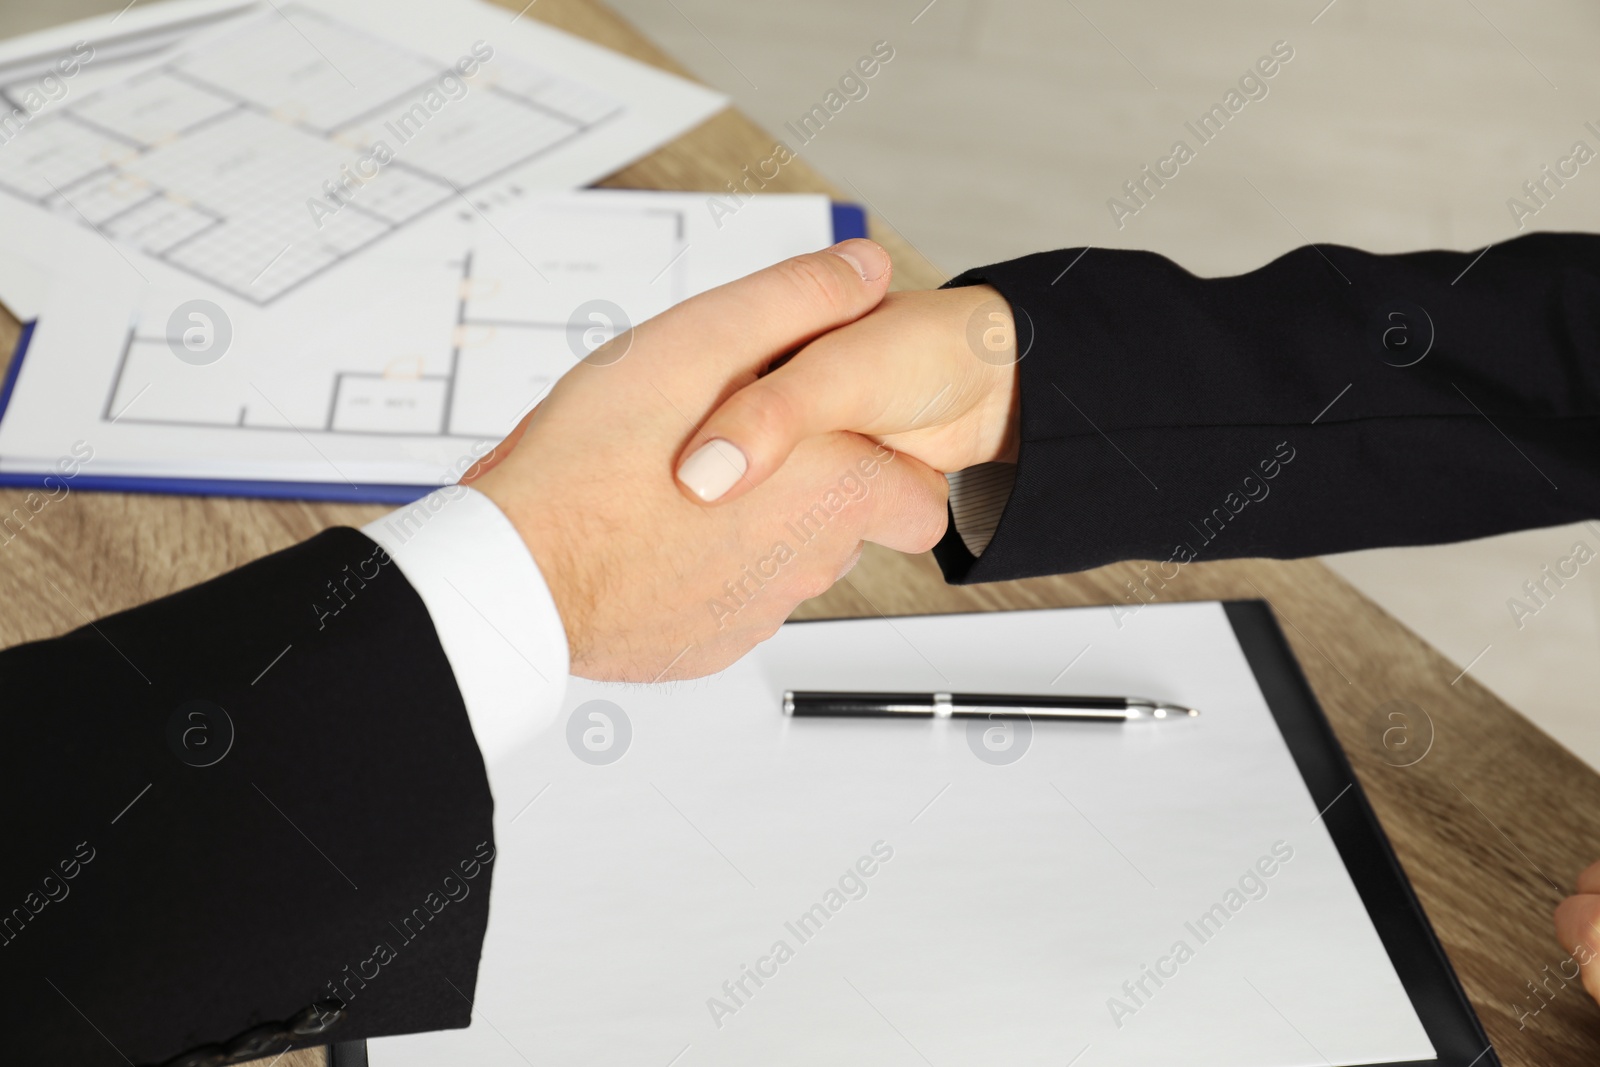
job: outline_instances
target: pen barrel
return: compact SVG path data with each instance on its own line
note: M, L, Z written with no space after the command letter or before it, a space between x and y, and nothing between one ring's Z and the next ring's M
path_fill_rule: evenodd
M785 693L785 712L795 716L861 717L931 717L935 715L935 706L927 693L857 692L825 692L812 691Z
M791 691L784 694L784 711L791 716L892 718L896 717L1009 718L1043 718L1122 721L1127 717L1131 701L1124 697L1056 696L1008 694Z
M1064 696L952 693L949 698L956 715L966 715L1011 712L1019 717L1031 711L1083 712L1086 717L1097 717L1095 713L1107 713L1119 719L1129 708L1129 700L1124 697Z

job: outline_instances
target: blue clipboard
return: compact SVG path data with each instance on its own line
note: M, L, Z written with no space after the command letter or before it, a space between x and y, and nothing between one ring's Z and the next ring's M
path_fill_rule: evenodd
M226 479L109 476L80 473L71 478L72 488L98 491L307 500L311 501L400 505L413 502L439 486L388 484L352 485L348 483ZM831 206L834 241L867 236L866 212L860 205L835 202ZM0 420L6 413L36 322L24 324L0 390ZM61 478L53 473L0 472L0 487L47 488L46 478Z

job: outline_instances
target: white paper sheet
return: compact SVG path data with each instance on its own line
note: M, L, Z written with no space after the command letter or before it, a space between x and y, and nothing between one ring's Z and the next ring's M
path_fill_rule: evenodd
M49 470L81 440L93 449L92 474L433 485L452 483L466 464L493 444L592 344L689 296L783 259L832 244L831 208L825 196L764 196L717 220L702 194L588 190L553 194L523 192L438 217L393 236L359 271L336 273L265 308L219 289L198 286L146 262L149 286L125 257L89 229L69 228L57 236L77 267L47 298L9 408L0 426L0 470ZM168 321L198 296L221 308L232 338L224 355L212 362L191 364L168 345ZM23 238L57 232L56 222L36 215L24 218Z
M53 270L28 256L14 252L0 253L0 302L18 322L26 323L36 319L50 290Z
M496 768L498 850L491 915L470 1030L372 1041L376 1067L466 1063L494 1067L539 1063L719 1065L1076 1065L1080 1067L1304 1067L1431 1059L1434 1053L1341 863L1218 604L1148 606L1121 626L1103 609L794 624L718 678L665 688L573 684L563 716L538 742ZM1199 720L1135 727L1038 723L1014 763L980 760L962 722L785 720L777 704L783 688L953 690L1140 695L1202 707ZM567 714L598 698L620 706L632 732L623 757L603 766L581 761L568 743ZM873 871L812 929L791 926L865 857ZM1125 990L1149 965L1172 973L1136 1000ZM734 1001L727 990L749 967L775 972ZM1191 927L1216 904L1228 915L1199 930ZM780 964L771 953L781 940L793 954ZM1193 954L1180 963L1171 953L1181 940Z

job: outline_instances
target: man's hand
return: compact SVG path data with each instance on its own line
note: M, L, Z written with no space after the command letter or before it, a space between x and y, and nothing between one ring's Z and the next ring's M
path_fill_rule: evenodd
M882 301L890 273L887 255L871 242L855 240L821 253L798 257L687 301L617 337L566 374L471 481L500 507L520 532L551 587L568 635L574 673L597 679L643 681L700 676L721 669L773 633L800 601L824 592L852 565L866 539L909 553L925 551L937 541L945 526L944 480L928 467L854 434L828 433L808 438L781 469L734 506L712 510L686 499L673 482L674 461L710 411L759 376L775 360L834 328L852 323ZM700 463L704 477L739 481L737 458L712 452Z
M1600 862L1596 862L1579 874L1577 882L1577 894L1564 900L1556 909L1555 918L1558 939L1571 955L1572 961L1579 967L1584 987L1593 998L1600 1002Z
M842 430L868 435L941 471L957 470L985 461L1015 459L1018 437L1017 361L1021 358L1010 307L991 286L889 294L874 311L814 340L782 366L728 398L686 446L676 474L686 493L705 503L727 503L754 489L780 468L797 444L815 435ZM728 478L730 459L742 477Z

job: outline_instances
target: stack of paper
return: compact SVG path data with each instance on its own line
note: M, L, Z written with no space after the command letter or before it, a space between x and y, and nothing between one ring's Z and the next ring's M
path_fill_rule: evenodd
M400 500L449 481L508 430L561 373L607 338L694 293L834 239L831 206L821 197L770 197L715 216L706 195L575 191L689 129L724 105L721 96L477 0L397 7L366 0L279 4L253 10L211 1L163 6L200 30L178 35L169 21L135 26L142 54L103 22L70 41L71 28L0 52L0 85L23 114L0 150L0 297L38 317L0 417L0 479L25 482L58 473L63 457L81 457L79 485Z

